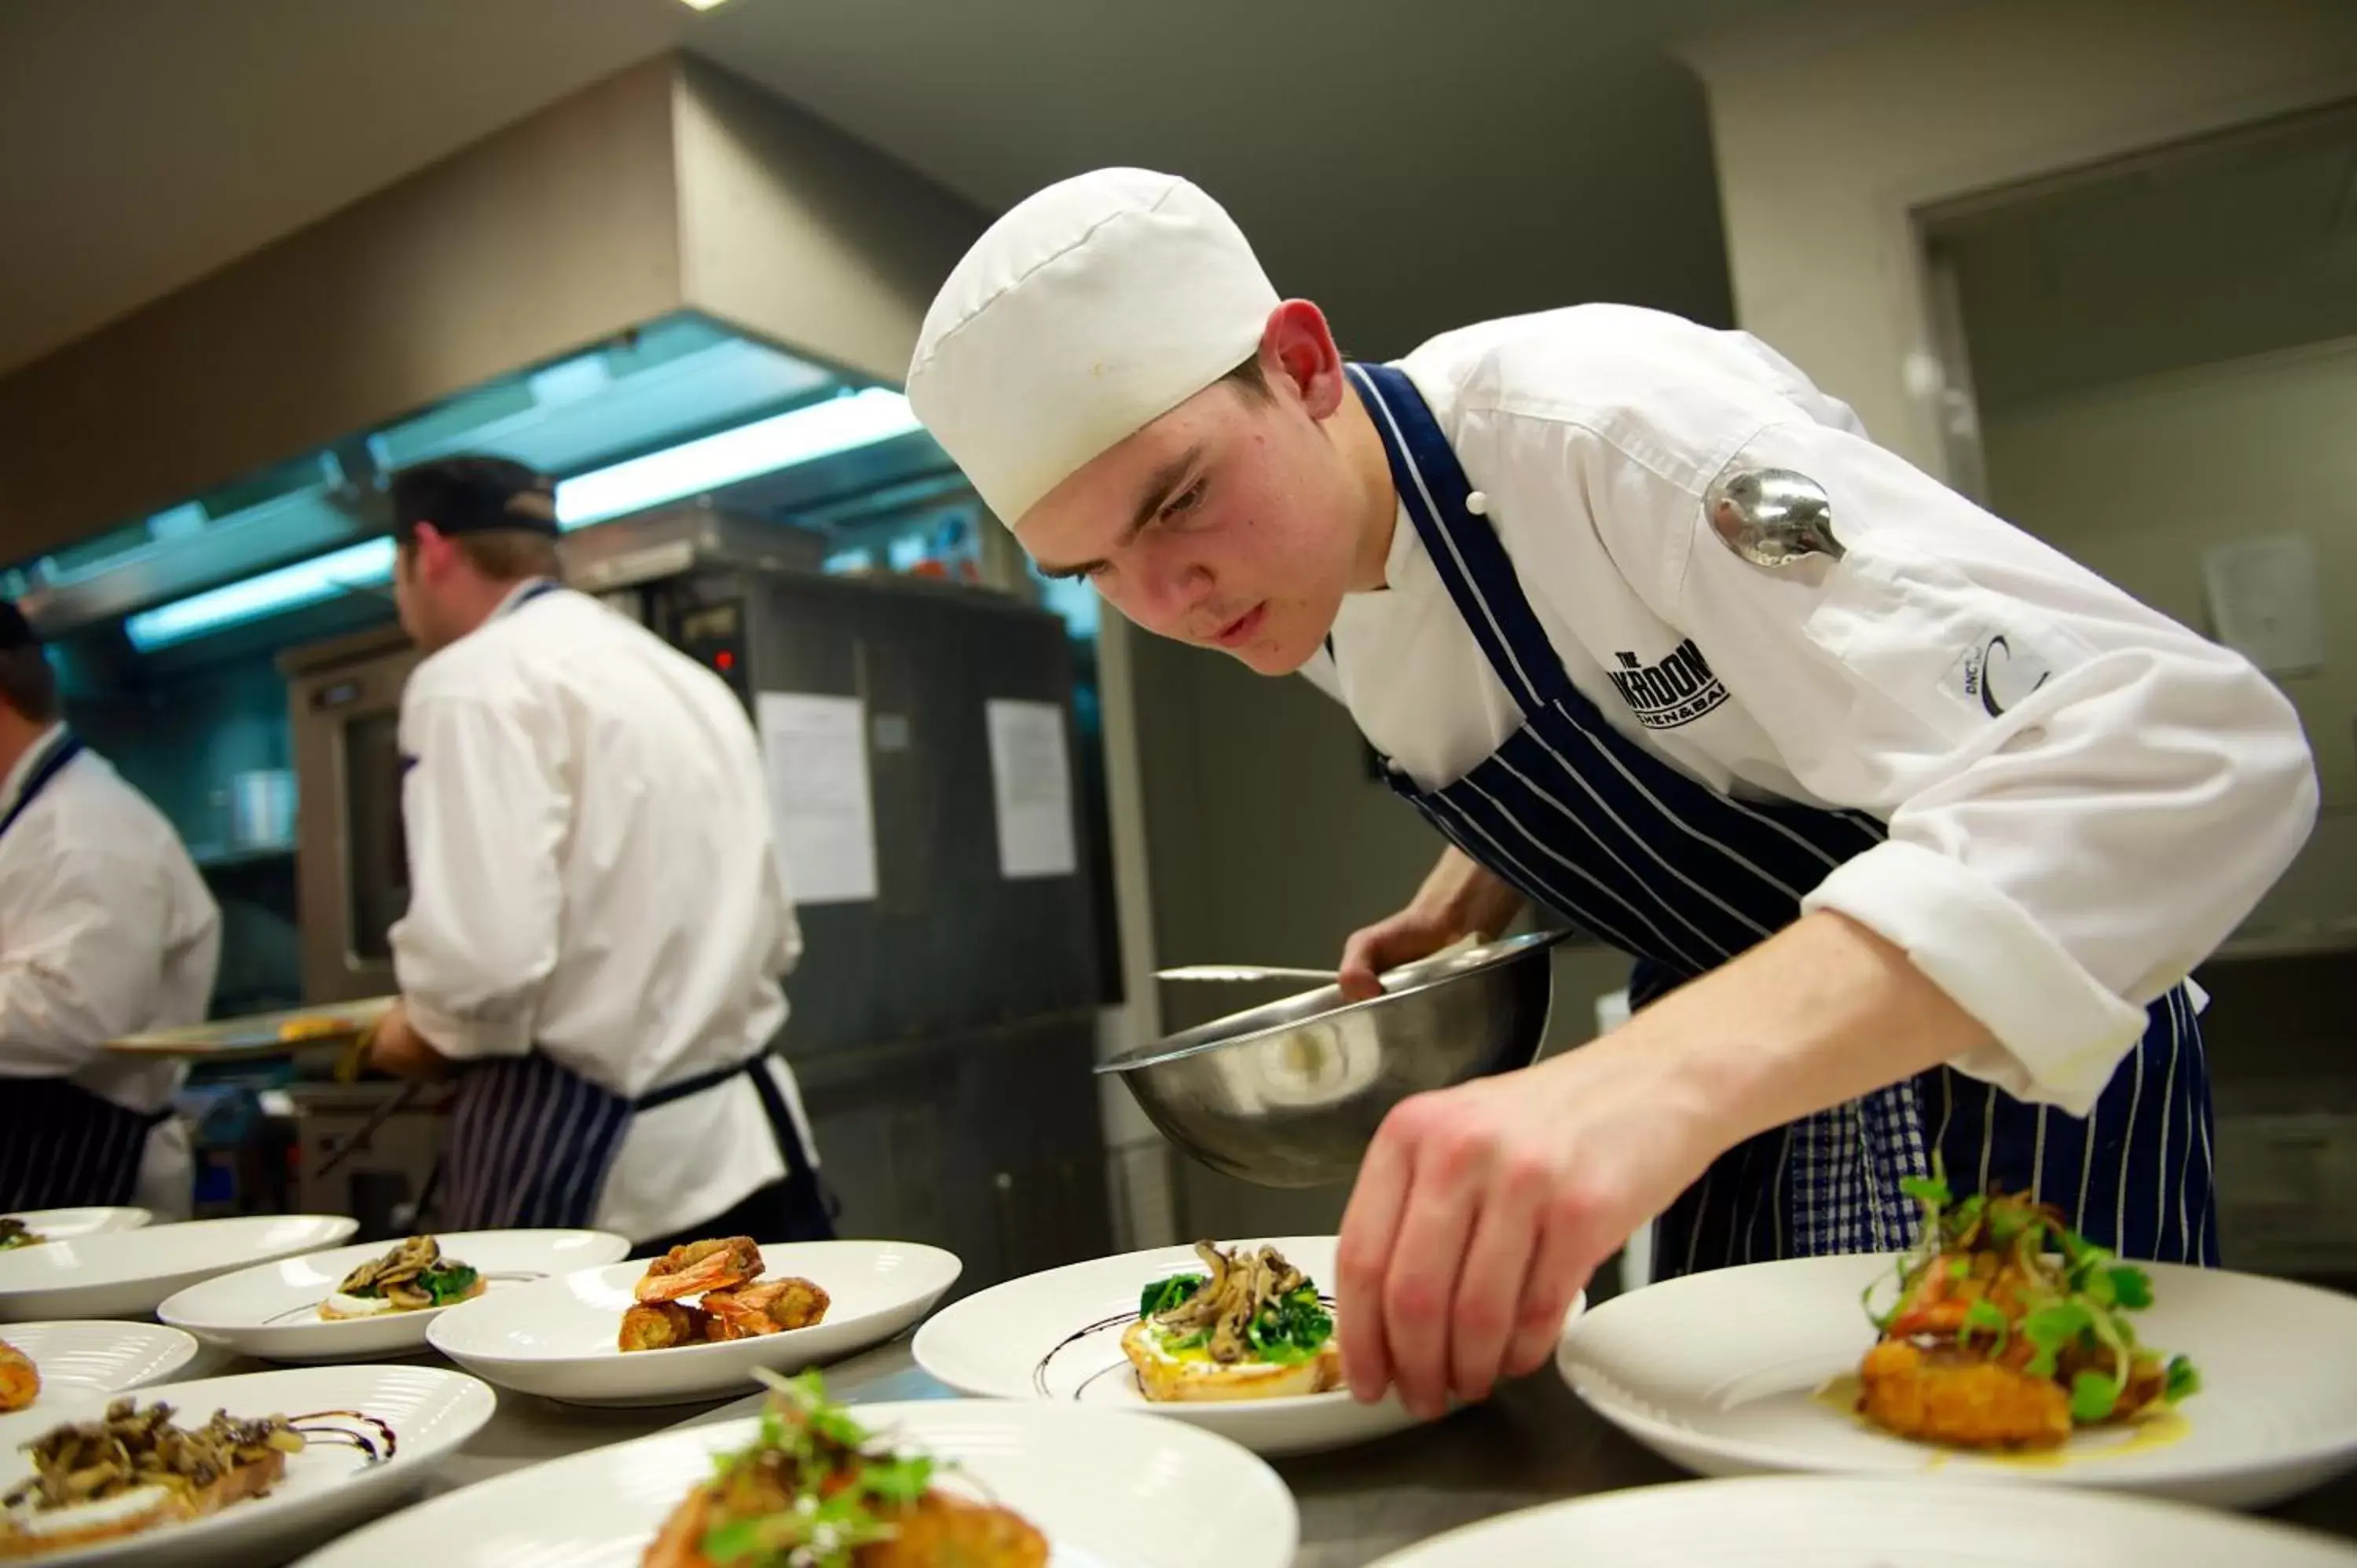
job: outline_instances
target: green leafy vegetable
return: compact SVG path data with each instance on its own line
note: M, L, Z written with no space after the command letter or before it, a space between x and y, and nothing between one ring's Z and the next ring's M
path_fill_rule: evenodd
M2021 1322L2021 1333L2036 1350L2026 1369L2031 1376L2049 1377L2055 1375L2059 1354L2074 1344L2093 1323L2093 1314L2085 1305L2076 1301L2065 1301L2029 1313Z
M2189 1357L2180 1354L2171 1358L2165 1371L2164 1401L2172 1404L2199 1391L2201 1386L2200 1375Z
M1245 1337L1259 1359L1280 1366L1296 1364L1314 1358L1332 1334L1332 1319L1318 1299L1314 1284L1308 1283L1266 1305L1247 1327Z
M418 1277L418 1282L432 1296L437 1306L464 1299L480 1277L478 1270L467 1264L454 1262L446 1267L423 1271Z
M2144 1310L2152 1305L2153 1297L2150 1275L2142 1269L2127 1265L2116 1265L2105 1270L2114 1299L2121 1308L2131 1310Z
M1956 1199L1948 1190L1948 1185L1936 1170L1927 1176L1900 1176L1899 1190L1929 1208L1944 1208Z
M2002 1354L2009 1337L2008 1323L2003 1312L1985 1298L1972 1302L1966 1311L1963 1326L1958 1329L1957 1339L1960 1345L1965 1342L1974 1331L1991 1333L1996 1337L1995 1352Z
M2072 1385L2071 1408L2073 1421L2082 1423L2093 1423L2108 1419L2115 1409L2122 1385L2115 1377L2089 1370L2082 1370L2075 1375Z
M1150 1283L1141 1293L1139 1314L1140 1318L1151 1317L1182 1305L1198 1294L1206 1282L1206 1276L1199 1274L1180 1274Z

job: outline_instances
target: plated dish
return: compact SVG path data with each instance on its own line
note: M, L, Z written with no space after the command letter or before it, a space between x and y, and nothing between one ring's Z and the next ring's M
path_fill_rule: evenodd
M198 1342L182 1331L156 1325L97 1321L10 1324L0 1340L0 1414L15 1413L59 1398L88 1394L107 1394L159 1381L186 1366L198 1353Z
M423 1563L445 1568L747 1568L847 1562L851 1568L993 1568L1049 1563L1059 1568L1288 1568L1298 1542L1297 1509L1285 1484L1264 1460L1182 1423L1072 1405L935 1399L837 1408L810 1381L759 1413L688 1425L520 1469L443 1494L338 1541L304 1561L299 1568L371 1568ZM784 1543L812 1536L821 1520L845 1526L830 1542ZM890 1539L850 1539L888 1528Z
M700 1482L674 1507L641 1558L641 1568L760 1568L791 1563L796 1568L1041 1568L1049 1560L1047 1538L1018 1512L991 1500L967 1498L938 1483L946 1473L932 1455L875 1436L849 1412L826 1401L822 1375L811 1370L791 1380L762 1372L772 1392L751 1440L716 1457L712 1477Z
M323 1411L297 1416L237 1416L218 1409L203 1424L187 1424L170 1402L122 1397L108 1405L101 1420L59 1423L25 1446L34 1472L0 1499L0 1558L32 1558L181 1524L267 1494L285 1477L288 1458L316 1442L348 1445L371 1466L392 1458L398 1439L384 1421L358 1411Z
M963 1392L988 1398L1120 1407L1208 1428L1265 1456L1314 1452L1370 1441L1416 1424L1396 1395L1361 1404L1340 1382L1333 1306L1317 1284L1333 1276L1335 1237L1297 1236L1156 1249L1049 1270L994 1286L950 1305L924 1324L912 1341L912 1354L929 1374Z
M279 1563L410 1495L490 1417L495 1397L477 1380L431 1367L300 1369L159 1385L131 1396L59 1393L30 1412L0 1418L0 1561L27 1560L46 1568L136 1563L137 1568L199 1568Z
M2068 1226L2061 1211L2024 1195L1978 1194L1958 1202L1938 1175L1904 1184L1924 1209L1921 1243L1899 1263L1896 1299L1869 1316L1880 1335L1860 1363L1857 1411L1873 1424L1898 1436L1975 1449L2050 1450L2062 1446L2077 1430L2123 1424L2166 1412L2200 1390L2200 1376L2189 1356L2165 1354L2139 1343L2132 1317L2154 1305L2153 1275L2086 1241Z
M345 1246L242 1269L199 1282L161 1302L156 1313L164 1321L220 1347L267 1359L288 1362L345 1361L413 1353L425 1347L431 1325L445 1314L576 1269L617 1261L630 1250L626 1238L609 1232L564 1230L521 1230L445 1233L407 1238L390 1248L382 1243Z
M619 1262L493 1292L436 1316L426 1335L433 1347L494 1384L571 1402L602 1405L683 1403L752 1393L756 1368L787 1374L835 1359L888 1339L916 1323L953 1283L962 1265L953 1254L920 1244L856 1240L770 1244L748 1254L728 1238L677 1265Z
M359 1221L348 1216L277 1215L212 1219L81 1235L0 1253L0 1321L149 1316L168 1297L199 1280L339 1244L357 1230Z

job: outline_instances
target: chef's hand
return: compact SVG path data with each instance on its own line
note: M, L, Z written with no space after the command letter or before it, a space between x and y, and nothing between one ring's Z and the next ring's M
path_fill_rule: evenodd
M404 1004L397 1000L377 1026L369 1045L370 1062L382 1070L404 1079L431 1080L448 1076L454 1069L452 1063L414 1030L408 1020Z
M1523 897L1496 875L1453 847L1447 850L1408 906L1387 918L1356 931L1347 940L1339 967L1339 987L1348 1000L1364 1000L1381 993L1379 976L1384 971L1422 959L1467 936L1489 937L1503 930L1522 909Z
M1372 1402L1394 1385L1411 1412L1426 1420L1443 1413L1451 1396L1469 1402L1486 1399L1500 1376L1521 1376L1543 1365L1556 1345L1566 1313L1597 1266L1675 1197L1717 1152L1711 1122L1695 1093L1616 1035L1530 1069L1403 1101L1384 1121L1363 1162L1341 1227L1337 1264L1338 1324L1350 1385L1357 1398Z
M1336 1273L1338 1331L1353 1394L1371 1401L1393 1385L1418 1416L1440 1414L1449 1396L1479 1401L1501 1376L1534 1371L1548 1358L1569 1305L1595 1268L1738 1141L1991 1045L1989 1033L1888 941L1835 912L1815 911L1716 972L1667 995L1603 1038L1536 1066L1403 1101L1383 1122L1364 1159L1340 1236Z

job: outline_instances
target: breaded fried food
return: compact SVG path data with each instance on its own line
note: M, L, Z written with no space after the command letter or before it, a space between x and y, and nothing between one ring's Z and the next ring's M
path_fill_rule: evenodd
M619 1348L624 1352L664 1348L703 1341L707 1336L710 1319L694 1306L669 1301L632 1305L622 1316L619 1336Z
M2072 1429L2070 1399L2052 1378L2036 1378L1978 1356L1949 1348L1924 1350L1905 1340L1883 1340L1868 1352L1861 1367L1861 1413L1895 1435L1972 1448L2040 1448L2066 1442Z

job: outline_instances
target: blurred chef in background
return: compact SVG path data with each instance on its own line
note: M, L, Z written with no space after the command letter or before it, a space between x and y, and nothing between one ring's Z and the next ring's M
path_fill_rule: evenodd
M371 1056L383 1069L414 1078L460 1069L435 1211L441 1229L593 1226L627 1235L644 1253L704 1236L748 1235L761 1242L825 1239L833 1228L791 1070L770 1048L788 1015L779 980L799 959L801 937L777 854L759 744L743 706L721 679L598 601L561 587L553 486L521 464L474 456L425 464L394 476L397 599L404 627L428 655L407 680L400 723L413 903L391 934L402 1001L378 1031Z
M125 1035L201 1023L207 1015L221 950L220 911L168 820L62 724L57 677L29 624L14 605L0 604L0 1211L138 1203L168 1219L189 1211L190 1161L186 1130L169 1112L185 1066L104 1056L102 1043Z

